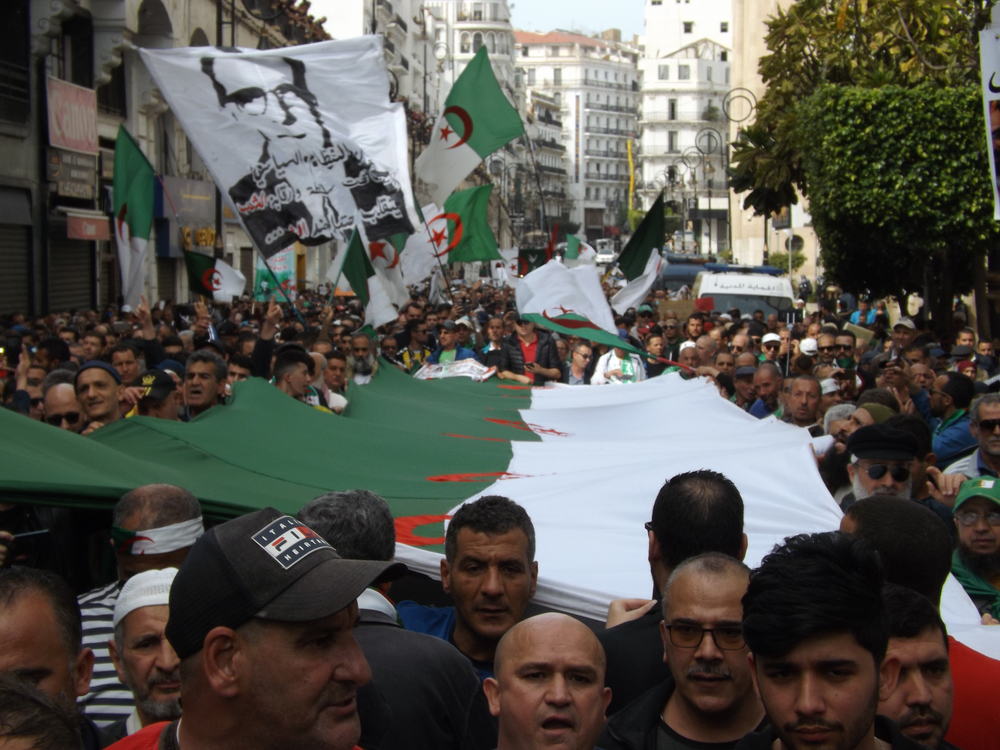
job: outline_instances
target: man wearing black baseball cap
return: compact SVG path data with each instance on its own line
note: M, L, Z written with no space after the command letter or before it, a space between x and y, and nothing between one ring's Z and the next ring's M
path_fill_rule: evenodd
M300 521L268 507L214 527L198 539L173 582L170 594L170 615L165 634L181 661L180 671L184 718L174 723L153 725L126 739L129 748L176 750L242 747L263 750L306 748L318 750L351 750L360 738L360 726L356 706L356 689L370 681L371 671L351 630L358 616L357 597L371 584L398 577L406 568L398 562L343 560L327 542Z
M152 369L139 374L134 383L142 389L137 405L137 411L140 416L179 421L177 394L177 383L169 373L164 370Z
M875 496L891 496L910 500L912 492L911 464L918 451L917 438L906 432L881 424L873 424L856 429L848 438L846 447L851 460L846 469L854 488L841 502L841 508L845 510L856 501Z

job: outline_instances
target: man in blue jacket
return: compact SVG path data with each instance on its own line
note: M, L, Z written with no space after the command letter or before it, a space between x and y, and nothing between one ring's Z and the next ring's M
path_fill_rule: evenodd
M427 359L427 364L443 364L466 359L477 359L474 350L458 346L458 334L455 322L447 319L438 324L437 332L440 345Z

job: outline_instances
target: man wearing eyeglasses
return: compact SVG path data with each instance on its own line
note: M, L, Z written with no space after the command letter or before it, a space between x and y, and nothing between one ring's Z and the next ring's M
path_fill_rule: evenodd
M570 361L563 366L563 377L560 382L570 385L590 385L592 372L590 365L593 360L593 350L587 343L583 342L574 345Z
M742 608L741 599L748 589L749 569L736 559L717 552L709 552L688 559L675 568L667 582L664 594L660 627L664 651L663 659L670 669L670 678L642 695L613 716L607 723L597 746L607 750L642 750L653 747L674 749L711 747L720 750L731 748L747 733L761 730L765 716L763 706L755 693L747 657L749 651L741 631Z
M831 334L825 333L818 336L817 341L817 345L819 364L830 365L834 364L837 354L837 348L835 336Z
M969 456L947 466L944 473L949 474L963 475L968 478L980 476L997 477L1000 472L1000 421L1000 394L986 394L979 397L972 403L969 412L971 434L978 442L978 448Z
M994 618L1000 619L1000 509L1000 479L983 476L964 482L954 505L954 519L958 532L958 544L953 556L952 574L962 585L982 615L989 614Z
M69 431L78 433L83 429L85 422L82 409L72 384L60 383L49 388L44 397L44 421L53 426Z
M856 429L847 439L847 449L850 459L847 469L853 488L841 501L841 508L846 511L854 502L877 496L897 497L901 499L910 499L912 492L911 464L918 451L917 439L906 432L879 424L873 424Z

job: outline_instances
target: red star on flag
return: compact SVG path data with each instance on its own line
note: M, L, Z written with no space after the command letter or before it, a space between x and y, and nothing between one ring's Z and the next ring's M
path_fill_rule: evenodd
M437 248L443 242L447 239L447 232L445 228L440 230L432 230L432 240Z
M389 260L385 253L385 249L386 243L382 242L372 242L370 245L370 257L372 261L377 257L382 257L388 264Z
M440 138L443 140L448 141L448 137L455 132L450 128L449 124L446 123L444 127L440 130L441 134Z

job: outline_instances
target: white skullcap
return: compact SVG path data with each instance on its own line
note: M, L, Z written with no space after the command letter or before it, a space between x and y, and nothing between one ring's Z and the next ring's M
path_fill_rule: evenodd
M130 578L124 585L118 597L114 608L113 623L115 627L129 614L135 610L146 607L168 604L171 585L178 571L177 567L145 571Z
M696 347L695 343L691 341L684 341L679 347L678 352L683 351L686 349Z
M825 378L821 383L822 395L826 395L837 392L841 389L839 383L835 378Z

